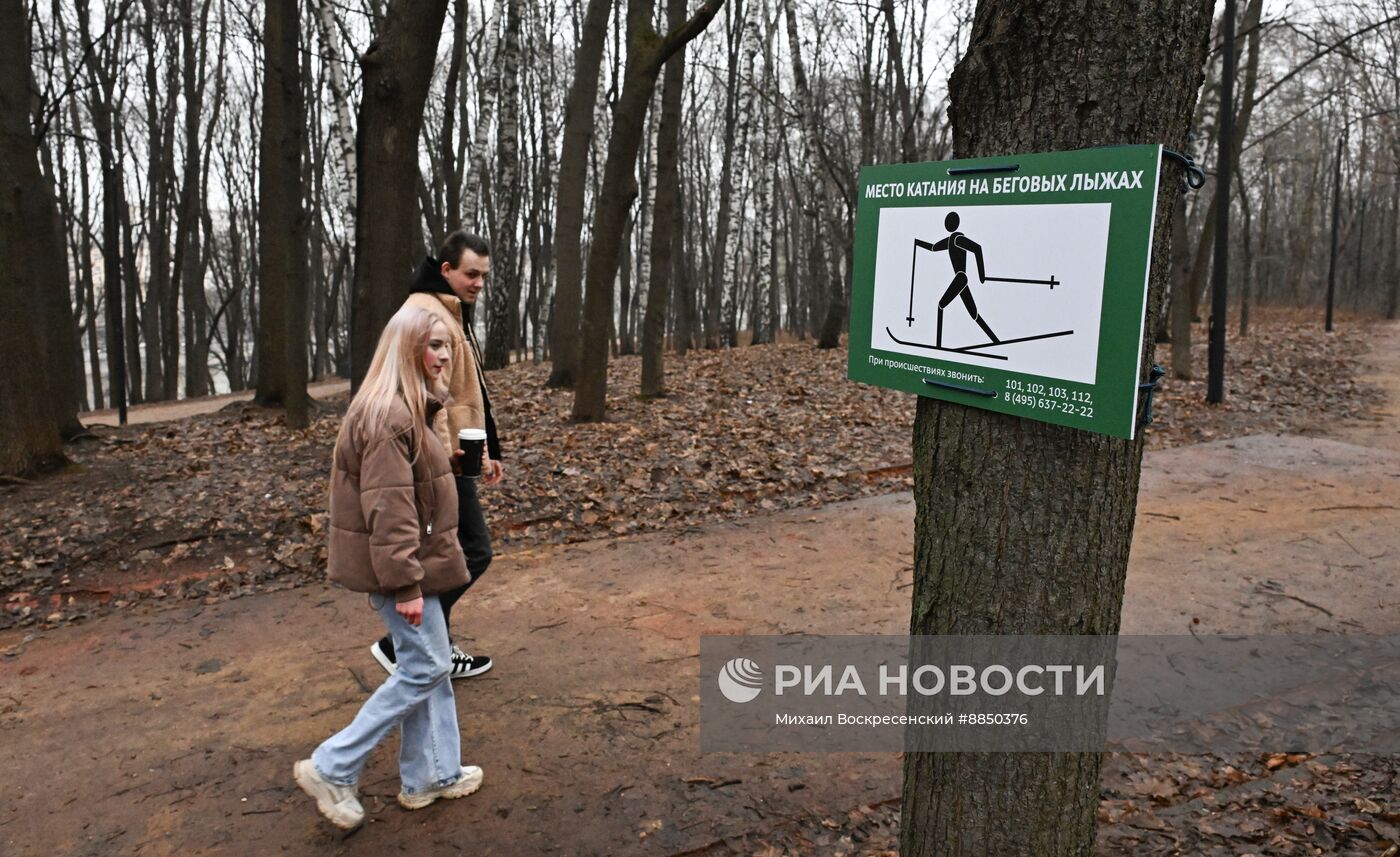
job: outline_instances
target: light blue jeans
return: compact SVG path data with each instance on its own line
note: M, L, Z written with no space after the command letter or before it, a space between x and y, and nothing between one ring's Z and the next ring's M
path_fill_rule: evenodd
M453 691L450 678L451 648L438 596L425 596L421 625L415 627L397 613L393 599L373 594L370 604L377 610L392 637L398 668L365 702L350 725L321 744L312 754L312 762L323 779L339 785L355 785L370 753L395 726L401 726L400 775L403 792L411 794L447 786L461 777L460 742Z

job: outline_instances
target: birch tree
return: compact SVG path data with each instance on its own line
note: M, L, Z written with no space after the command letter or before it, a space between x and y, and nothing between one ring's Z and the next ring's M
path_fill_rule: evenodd
M501 54L501 91L496 164L502 198L497 222L493 231L493 287L488 292L488 320L483 365L487 370L508 366L516 335L514 320L518 310L521 287L521 269L517 258L519 250L517 231L522 197L519 142L520 112L520 50L521 17L520 0L504 0L506 22Z

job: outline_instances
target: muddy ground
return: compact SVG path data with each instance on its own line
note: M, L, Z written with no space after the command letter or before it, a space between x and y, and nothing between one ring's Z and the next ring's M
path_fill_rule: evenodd
M486 770L479 794L410 814L396 806L395 741L376 751L361 780L370 822L349 837L331 831L290 781L290 764L347 721L383 674L365 650L381 629L362 598L319 584L213 604L147 605L39 634L22 628L0 633L0 852L6 855L377 854L399 851L472 855L757 853L873 851L883 844L840 835L854 814L874 815L900 794L900 758L890 754L701 754L698 749L698 646L702 633L902 633L908 624L913 502L906 492L633 538L521 550L501 557L456 615L467 644L499 659L493 673L456 684L465 760ZM1390 403L1367 422L1331 427L1327 436L1261 435L1151 452L1146 459L1123 620L1124 633L1400 633L1400 413L1400 325L1377 328L1374 381L1387 388ZM1100 838L1101 854L1132 853L1128 831L1109 823ZM1188 843L1194 822L1184 813L1172 823ZM1244 779L1278 775L1262 764Z

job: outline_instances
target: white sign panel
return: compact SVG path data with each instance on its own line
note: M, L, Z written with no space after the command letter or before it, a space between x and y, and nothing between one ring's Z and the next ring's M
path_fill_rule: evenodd
M876 255L871 323L871 348L1089 384L1095 383L1111 208L1109 202L980 206L890 207L879 211L879 241Z

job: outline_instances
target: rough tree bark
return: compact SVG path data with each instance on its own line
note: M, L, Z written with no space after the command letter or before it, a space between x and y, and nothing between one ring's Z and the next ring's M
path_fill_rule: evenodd
M363 95L358 122L356 155L358 196L356 201L354 279L351 307L352 380L356 387L366 372L381 330L403 299L407 282L422 246L420 212L416 190L418 179L418 142L439 37L445 17L447 0L394 0L378 36L360 61L363 73Z
M507 366L516 337L515 315L518 310L521 287L521 266L518 259L517 227L522 201L519 142L520 98L520 45L521 17L520 0L505 0L506 25L502 44L500 109L496 164L498 177L495 185L500 191L499 219L493 231L493 288L487 291L488 303L487 333L483 358L483 369L498 369Z
M622 92L613 112L613 125L592 232L593 242L588 259L579 369L572 414L577 421L596 421L605 418L609 333L613 312L613 291L628 211L637 194L635 167L645 121L645 112L663 64L677 51L705 29L725 0L706 0L689 21L661 37L652 26L654 0L629 0L627 14L627 53Z
M301 81L298 0L270 0L265 7L264 34L265 63L261 125L258 228L260 270L257 387L254 400L264 406L285 406L287 425L293 429L308 425L307 380L307 218L303 203L301 163L304 114Z
M640 394L646 398L665 395L664 370L664 342L672 279L672 255L676 200L679 181L678 163L684 80L685 49L681 48L667 63L664 71L660 118L657 140L657 160L656 185L650 246L650 271L646 306L642 329ZM675 29L685 22L686 0L667 0L668 27Z
M551 373L547 382L548 387L573 387L578 370L582 297L582 261L581 240L588 162L595 122L594 110L612 0L589 0L575 57L575 75L566 101L563 136L560 155L554 237L557 270L554 307L551 313L550 334Z
M911 634L1048 634L1113 635L1118 631L1143 447L1142 434L1133 442L920 397L913 439L916 508L915 569ZM1132 143L1183 144L1200 80L1213 0L1170 0L1150 5L1052 0L1033 5L1013 0L980 0L966 52L950 79L951 111L958 158ZM907 857L976 855L1091 856L1099 794L1099 753L912 753L905 755L901 853ZM1148 349L1164 292L1177 170L1167 167L1159 196L1144 347Z
M76 420L76 405L68 415L66 406L40 391L71 387L69 365L54 366L49 355L52 342L44 292L55 291L68 299L68 266L60 229L58 206L49 183L40 170L38 142L29 118L33 91L30 74L29 22L23 0L4 0L0 5L0 176L4 176L0 189L0 367L0 401L6 403L0 409L0 474L15 475L54 467L64 463L60 430L66 419Z

